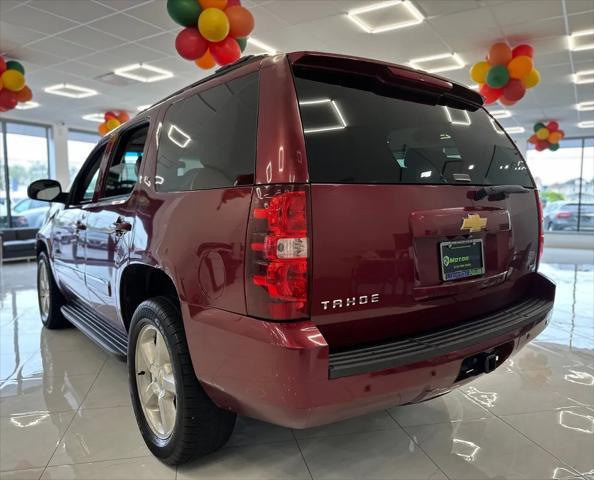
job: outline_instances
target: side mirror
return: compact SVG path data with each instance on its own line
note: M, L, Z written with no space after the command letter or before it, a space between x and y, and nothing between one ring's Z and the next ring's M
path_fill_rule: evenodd
M58 181L50 179L36 180L28 186L27 193L28 197L35 200L50 202L65 202L66 195L62 191L60 183Z

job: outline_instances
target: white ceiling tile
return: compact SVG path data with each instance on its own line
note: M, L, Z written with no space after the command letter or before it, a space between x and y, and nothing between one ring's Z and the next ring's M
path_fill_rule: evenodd
M110 17L90 23L89 26L109 34L129 40L136 40L162 32L159 28L148 24L123 14L117 14Z
M451 14L478 8L481 6L479 1L473 0L450 0L446 1L442 0L415 0L414 3L418 9L428 17L432 17Z
M27 5L23 5L2 14L2 20L15 26L23 27L27 28L48 34L54 34L70 28L74 27L78 24L71 21L30 7Z
M566 2L566 7L568 15L579 13L594 12L594 2L591 0L570 0Z
M3 21L0 21L0 52L6 51L39 39L44 37L45 34L22 27L13 25Z
M57 54L61 57L71 59L73 59L93 53L95 51L82 46L54 36L37 41L29 45L34 49L52 54Z
M532 39L540 37L559 36L564 36L566 31L563 17L541 20L536 20L523 23L515 23L512 25L505 25L502 28L509 42L528 41Z
M590 30L594 29L594 10L593 12L571 15L568 16L569 29L570 33L577 32L585 30ZM594 0L591 4L594 9Z
M123 41L111 35L83 26L63 33L58 36L61 38L91 49L100 51L120 45L121 45Z
M40 51L30 47L18 47L8 52L9 56L24 63L25 69L27 69L27 63L29 63L44 67L54 65L65 61L65 57L61 57L45 52Z
M172 33L167 32L161 34L144 39L136 42L147 47L158 51L163 53L167 55L177 55L175 48L175 43L176 35Z
M263 5L259 7L255 7L250 10L254 18L255 25L253 34L257 36L264 32L272 30L276 30L282 27L290 26L288 22L279 18L267 10Z
M80 60L84 63L95 66L104 70L103 73L107 73L113 71L114 69L137 63L149 62L164 57L161 53L146 48L140 45L132 44L127 44L99 53L95 53Z
M84 59L81 61L72 61L60 64L59 68L62 71L69 74L75 75L82 78L94 78L106 72L105 70L100 68L95 65L84 63Z
M109 14L113 14L113 10L90 0L34 0L28 4L35 8L43 10L69 19L74 21L83 23L92 21Z
M428 22L435 30L438 34L445 38L447 42L451 38L459 38L460 35L467 37L471 35L481 34L485 37L485 32L496 30L498 26L491 12L486 8L481 8L461 12L444 16L440 16L432 19Z
M294 25L300 23L316 20L335 15L345 15L348 10L364 5L366 1L358 0L330 0L316 3L315 7L313 7L311 0L292 0L288 2L285 0L276 0L265 4L263 8L279 18L290 24Z
M92 0L113 9L121 12L152 1L153 0ZM164 0L158 0L164 2L165 4Z
M169 16L167 12L166 2L159 0L157 0L150 3L144 4L130 9L126 11L126 14L134 17L166 30L179 29L183 28L175 23Z
M521 23L556 17L561 17L563 13L561 1L547 1L521 0L513 0L500 4L494 5L490 7L498 22L502 25L513 25L517 23Z

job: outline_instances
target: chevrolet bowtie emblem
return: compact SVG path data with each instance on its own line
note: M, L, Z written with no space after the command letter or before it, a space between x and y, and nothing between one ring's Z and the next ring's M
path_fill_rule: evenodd
M487 219L481 217L477 214L469 214L466 219L465 217L459 230L469 230L470 233L475 232L480 232L484 228L486 228L487 224Z

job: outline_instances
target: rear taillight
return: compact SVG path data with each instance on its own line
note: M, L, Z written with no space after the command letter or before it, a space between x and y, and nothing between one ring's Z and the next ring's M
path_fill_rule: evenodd
M543 213L542 204L540 200L538 190L535 190L535 197L537 206L538 218L538 252L537 265L538 265L542 256L543 251L544 247L544 240L543 217Z
M560 211L555 214L557 219L567 219L572 217L572 213L567 211Z
M246 262L246 298L248 314L255 317L278 320L287 320L308 317L308 263L309 249L308 226L308 191L305 186L285 185L256 186L253 195L248 232Z

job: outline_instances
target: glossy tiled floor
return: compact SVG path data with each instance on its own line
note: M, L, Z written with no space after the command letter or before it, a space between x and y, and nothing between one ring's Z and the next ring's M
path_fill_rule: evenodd
M151 457L137 430L128 395L125 365L105 354L75 329L53 332L41 328L36 307L35 264L6 265L2 268L0 334L0 479L132 479L283 478L316 479L421 479L594 478L594 332L593 319L594 265L544 264L540 270L557 281L558 294L552 323L539 338L493 374L481 378L460 390L421 405L399 407L324 427L295 431L241 418L228 447L203 460L177 469L166 467ZM554 259L553 252L547 252L547 259Z

